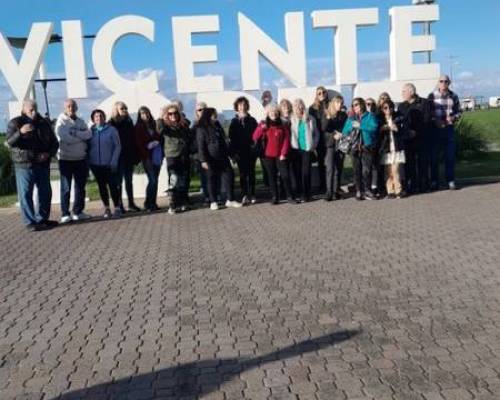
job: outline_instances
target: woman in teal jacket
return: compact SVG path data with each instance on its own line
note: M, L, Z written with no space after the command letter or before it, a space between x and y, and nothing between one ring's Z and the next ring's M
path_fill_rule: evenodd
M375 200L376 196L371 191L371 172L376 141L376 137L378 133L378 121L375 114L368 112L363 98L355 98L352 103L352 114L348 119L343 130L343 135L354 134L357 138L352 147L351 152L354 176L354 181L356 188L356 199L361 200L365 199L370 200Z

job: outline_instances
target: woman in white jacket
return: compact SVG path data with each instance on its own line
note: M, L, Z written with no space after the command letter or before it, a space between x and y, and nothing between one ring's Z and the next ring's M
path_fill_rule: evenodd
M76 113L78 109L77 103L71 99L67 99L64 104L64 111L58 118L56 123L55 132L59 141L59 153L58 153L60 173L61 210L62 214L61 219L61 223L67 223L73 220L77 221L87 219L91 216L84 213L85 201L85 190L88 174L87 152L88 146L88 140L91 138L92 134L87 125ZM70 213L70 196L72 181L73 179L75 183L75 194L72 215Z
M292 180L292 186L294 191L300 198L301 202L308 202L311 198L311 165L313 156L319 141L319 133L315 119L308 115L304 102L300 99L296 99L293 104L293 114L291 120L291 148Z

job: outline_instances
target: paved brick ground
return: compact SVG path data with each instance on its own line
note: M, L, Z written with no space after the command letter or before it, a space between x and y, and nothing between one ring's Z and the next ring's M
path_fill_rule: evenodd
M0 214L0 400L100 399L312 399L491 400L500 398L500 185L470 187L454 193L441 192L400 201L315 203L297 206L264 204L243 209L214 212L205 209L174 216L159 214L62 227L48 232L28 234L18 224L18 215Z

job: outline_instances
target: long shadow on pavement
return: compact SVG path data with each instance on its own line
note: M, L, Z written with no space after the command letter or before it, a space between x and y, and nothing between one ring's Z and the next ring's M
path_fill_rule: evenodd
M358 330L345 330L297 343L276 351L253 358L239 358L217 359L187 363L150 373L130 377L63 394L51 400L112 400L170 398L199 398L219 389L224 382L228 382L241 373L253 369L269 362L286 359L326 348L350 339L362 332Z

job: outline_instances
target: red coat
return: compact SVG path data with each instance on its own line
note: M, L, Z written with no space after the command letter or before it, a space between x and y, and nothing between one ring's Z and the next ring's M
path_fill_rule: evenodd
M265 138L265 157L272 158L287 157L290 149L290 132L288 126L284 125L271 125L267 127L265 122L261 122L258 126L253 135L254 142L256 142L264 136Z
M135 128L135 133L137 145L138 152L139 156L142 161L151 160L151 150L148 149L148 144L153 141L157 141L162 143L162 138L155 127L153 135L149 133L144 124L138 124Z

